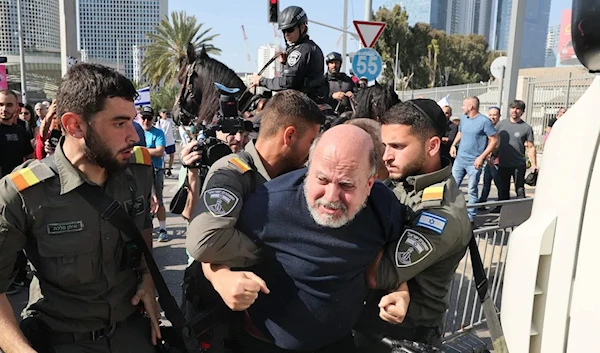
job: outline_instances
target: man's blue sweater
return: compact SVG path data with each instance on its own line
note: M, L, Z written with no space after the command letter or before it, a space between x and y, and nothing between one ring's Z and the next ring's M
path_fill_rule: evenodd
M264 250L264 262L250 269L266 281L270 294L260 294L258 299L248 310L253 323L264 335L281 348L292 350L314 350L335 342L349 334L362 310L367 288L364 271L374 260L379 250L388 242L397 240L401 234L404 222L404 209L391 191L384 184L376 182L365 206L350 223L338 229L319 226L310 214L304 194L303 186L306 168L276 178L262 186L245 202L237 227L260 244Z

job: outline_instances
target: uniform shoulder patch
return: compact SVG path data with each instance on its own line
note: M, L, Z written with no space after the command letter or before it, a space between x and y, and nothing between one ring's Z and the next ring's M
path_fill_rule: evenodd
M252 169L249 165L240 158L237 156L232 158L228 161L232 164L243 174Z
M20 192L47 179L51 178L55 176L54 172L47 166L40 162L36 163L32 163L25 167L21 169L17 170L10 174L8 176L19 192Z
M410 267L420 262L433 252L433 247L430 241L423 235L411 229L406 229L398 241L395 254L396 262L396 266L399 268L405 268Z
M132 164L151 165L151 157L149 152L147 148L139 146L135 146L133 149L132 155L130 156L129 161Z
M442 200L444 196L444 191L445 187L442 183L442 185L436 185L428 187L423 190L422 201L427 201Z
M429 229L433 231L438 234L442 234L446 226L447 222L448 222L446 218L430 212L422 212L417 220L416 226L418 226Z
M301 57L301 52L297 50L294 50L293 52L288 55L288 59L287 62L289 66L293 66L298 63Z
M227 215L232 212L236 205L238 204L239 200L238 196L232 192L226 189L222 188L213 188L206 190L203 194L203 201L206 207L209 211L214 217L222 217Z

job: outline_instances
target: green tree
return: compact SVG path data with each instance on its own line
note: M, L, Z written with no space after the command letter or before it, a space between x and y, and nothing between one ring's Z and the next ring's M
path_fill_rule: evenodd
M156 88L161 82L169 84L175 79L179 69L179 64L186 54L187 44L192 42L198 51L202 47L206 48L207 53L214 54L218 54L222 51L210 44L219 34L209 34L211 28L203 30L203 23L197 23L196 16L188 16L184 10L180 12L172 12L170 18L166 16L162 19L159 25L155 27L155 33L147 33L146 36L153 42L147 47L142 64L142 72L147 79L149 84Z
M398 75L399 87L407 89L416 89L428 87L439 86L445 83L446 68L449 68L448 85L470 83L490 80L489 66L492 60L500 54L488 51L488 44L483 36L475 35L460 35L456 34L448 35L443 31L432 29L429 25L422 23L417 23L413 26L408 26L408 16L405 10L400 5L395 5L390 9L381 6L374 16L374 20L386 22L387 26L374 48L381 54L386 67L383 73L384 81L394 79L395 49L399 42L399 51L398 56L399 62Z
M408 14L402 9L400 5L394 5L391 10L385 7L380 7L374 16L374 20L385 22L387 26L375 44L374 48L380 54L385 65L385 69L383 73L384 80L392 80L394 76L395 52L397 42L400 45L399 60L399 71L400 78L409 76L411 72L408 54L405 47L410 35L408 21Z
M161 109L171 110L175 102L176 97L178 93L178 88L174 85L169 85L156 90L151 92L150 96L151 104L152 108L157 112Z
M428 87L434 87L439 76L438 65L439 45L437 39L432 39L430 44L427 46L428 54L424 59L426 66L428 70L428 76L429 82Z

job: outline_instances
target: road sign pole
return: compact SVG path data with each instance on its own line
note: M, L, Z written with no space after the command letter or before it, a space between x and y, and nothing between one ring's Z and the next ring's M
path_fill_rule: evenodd
M367 21L371 21L372 19L372 0L365 0L365 16L364 20Z
M498 107L502 107L503 91L504 87L504 83L506 68L506 66L502 66L502 73L500 81L499 96L499 100ZM507 115L508 117L508 114Z
M509 39L508 42L508 61L506 70L507 72L506 79L507 77L506 87L507 91L506 100L502 108L505 115L508 111L509 102L516 98L516 94L521 55L523 40L523 35L525 15L525 0L513 0L512 4Z
M347 32L343 32L342 37L342 60L341 71L345 73L346 73L347 49ZM347 23L348 17L348 0L344 0L343 24L344 31L348 27Z

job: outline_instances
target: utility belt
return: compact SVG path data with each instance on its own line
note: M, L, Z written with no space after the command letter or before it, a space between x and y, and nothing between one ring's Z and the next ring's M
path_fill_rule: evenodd
M64 345L87 341L98 341L103 339L112 337L118 328L142 316L139 312L136 312L124 320L101 329L88 332L57 332L53 331L37 316L28 317L20 322L19 327L31 345L33 349L39 353L55 353L53 346L58 345ZM147 326L148 322L143 324Z

